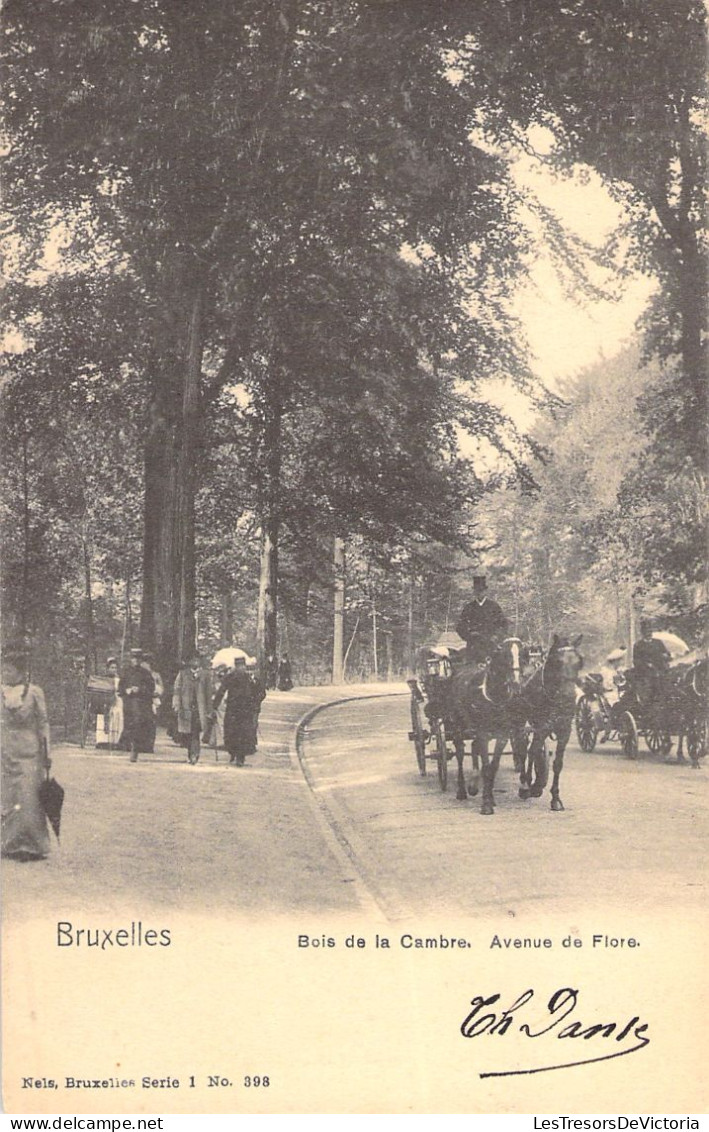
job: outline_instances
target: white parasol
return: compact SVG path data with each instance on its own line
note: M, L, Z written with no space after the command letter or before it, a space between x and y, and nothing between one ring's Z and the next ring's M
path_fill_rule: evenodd
M466 643L464 639L460 637L458 633L452 630L449 630L439 635L434 645L430 647L434 650L440 648L457 651L466 647Z
M234 663L236 659L247 659L248 655L245 651L235 647L227 647L219 650L212 659L211 666L214 669L221 667L233 667Z
M665 646L670 654L671 660L676 660L687 655L691 650L684 640L675 634L665 631L657 631L652 633L652 638L661 641Z

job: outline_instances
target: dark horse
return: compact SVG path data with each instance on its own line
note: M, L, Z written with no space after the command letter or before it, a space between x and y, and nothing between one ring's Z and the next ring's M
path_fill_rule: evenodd
M543 667L537 670L523 686L520 695L514 702L516 742L522 744L525 733L530 732L532 737L521 766L519 797L524 798L541 796L548 780L548 758L546 750L546 739L552 737L556 739L551 796L551 810L562 811L564 807L559 794L559 781L563 765L563 757L570 735L575 711L578 674L583 664L583 658L578 651L582 636L570 641L555 634Z
M481 805L481 814L492 814L494 810L494 783L501 756L507 741L511 737L512 705L520 691L522 646L519 638L509 638L493 651L484 668L468 665L452 675L448 700L449 716L448 722L454 744L458 768L457 799L464 800L467 796L463 767L465 737L472 737L472 751L475 780L469 793L478 793L477 775L481 761L483 787ZM494 754L490 757L488 750L491 737L495 739Z
M699 768L699 760L705 756L707 751L707 715L708 665L707 658L703 657L688 665L680 665L673 671L675 707L680 719L677 761L685 761L682 750L686 738L687 751L694 769Z

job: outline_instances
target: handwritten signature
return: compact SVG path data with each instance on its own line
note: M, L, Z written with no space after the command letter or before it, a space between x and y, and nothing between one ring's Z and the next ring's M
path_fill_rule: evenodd
M550 1037L560 1040L573 1039L590 1042L596 1039L616 1043L609 1052L600 1055L533 1068L495 1071L480 1073L481 1078L529 1074L573 1067L612 1059L638 1052L649 1044L648 1024L636 1015L623 1022L613 1021L586 1024L580 1020L567 1021L576 1011L580 993L578 989L563 986L551 995L541 1016L535 1017L534 1008L525 1009L535 995L534 989L527 989L507 1008L496 1007L503 996L499 993L484 997L479 995L470 1000L471 1009L460 1026L462 1036L470 1039L485 1036L503 1037L509 1033L520 1033L531 1039ZM634 1042L621 1049L622 1043ZM530 1021L520 1021L525 1015ZM486 1009L495 1006L495 1011Z

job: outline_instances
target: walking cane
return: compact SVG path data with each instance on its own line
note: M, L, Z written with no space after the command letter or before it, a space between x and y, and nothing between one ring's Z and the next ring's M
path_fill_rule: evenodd
M215 711L211 726L212 739L215 757L215 762L218 763L218 737L217 716Z

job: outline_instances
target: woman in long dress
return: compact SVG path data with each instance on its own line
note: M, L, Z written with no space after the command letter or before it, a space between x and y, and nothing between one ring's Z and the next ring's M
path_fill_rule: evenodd
M41 688L29 682L26 652L6 650L2 660L2 838L2 856L24 861L43 859L49 854L49 837L47 821L39 796L40 785L44 779L49 749L49 731L45 699Z
M246 656L234 658L233 668L227 675L213 698L213 712L217 711L222 701L226 697L226 708L224 718L224 744L230 757L230 763L237 766L244 766L246 757L254 752L256 748L257 720L258 710L265 691L257 690L246 669Z
M106 712L97 714L96 729L96 748L113 749L117 748L124 727L123 712L123 702L118 693L118 687L120 680L117 662L115 657L108 657L106 664L106 674L113 682L114 691L112 701L108 704Z

